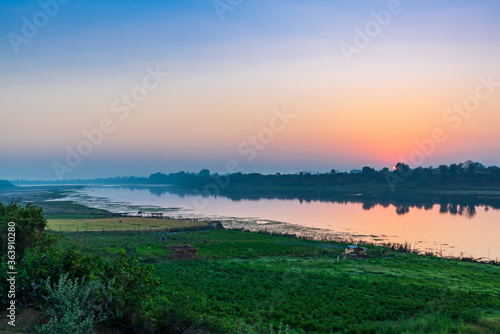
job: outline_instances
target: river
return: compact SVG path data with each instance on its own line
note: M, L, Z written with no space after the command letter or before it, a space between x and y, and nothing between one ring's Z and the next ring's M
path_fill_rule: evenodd
M477 196L462 196L395 194L384 195L344 191L340 193L307 191L285 192L268 191L260 192L236 191L205 196L187 189L165 186L90 186L71 191L67 197L78 203L115 212L146 216L153 212L161 212L172 218L203 219L221 220L225 226L293 233L310 237L323 238L341 237L355 242L362 240L377 242L408 243L421 251L431 251L440 255L495 259L500 258L500 199Z

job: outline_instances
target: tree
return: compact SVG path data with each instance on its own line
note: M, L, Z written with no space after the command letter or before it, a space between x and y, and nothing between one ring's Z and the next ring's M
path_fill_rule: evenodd
M443 176L447 176L449 172L449 169L447 165L441 165L439 166L440 174Z
M452 177L456 177L458 174L459 170L459 166L456 164L451 164L449 167L449 175Z
M375 172L374 168L368 167L369 166L364 166L362 169L362 173L366 175L371 175Z
M53 239L43 233L47 223L44 217L42 209L30 203L26 204L24 207L17 203L13 202L7 205L0 202L0 237L2 240L2 246L3 254L7 254L7 250L11 244L15 249L16 260L19 262L27 248L39 245L44 246L52 243ZM9 244L10 237L16 241Z
M198 174L199 176L203 178L207 178L211 176L210 170L206 169L202 169Z
M399 161L396 165L396 170L406 173L410 171L410 166L407 164L400 162Z
M470 160L469 160L464 163L464 166L468 175L473 175L475 172L477 166L476 163Z

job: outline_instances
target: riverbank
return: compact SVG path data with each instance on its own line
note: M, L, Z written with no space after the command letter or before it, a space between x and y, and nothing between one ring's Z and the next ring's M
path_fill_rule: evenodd
M421 252L430 252L444 256L483 258L492 261L498 261L500 255L498 245L498 220L500 213L500 197L492 193L480 195L462 189L462 194L426 193L409 192L385 193L346 191L329 191L288 189L276 190L262 188L259 192L250 189L237 191L223 190L216 196L204 196L190 189L167 186L122 186L109 186L19 187L20 195L43 208L47 219L76 217L80 219L105 218L118 218L126 214L135 217L163 214L165 218L190 220L194 221L219 220L228 228L295 234L305 238L323 240L349 240L356 243L362 240L377 244L407 243ZM123 225L115 225L116 229L123 229ZM130 226L136 229L141 226Z
M152 266L152 278L161 282L152 292L153 299L141 311L147 321L141 330L152 332L182 333L188 330L198 333L277 333L281 328L281 333L408 333L434 332L479 333L496 333L500 331L500 266L409 253L403 245L394 249L360 244L368 248L366 255L345 255L346 242L326 240L312 240L295 236L234 230L216 229L217 225L198 221L116 216L108 212L102 212L110 217L89 218L93 209L83 206L69 214L67 205L55 205L49 219L47 233L58 237L55 247L85 254L92 259L103 258L113 262L122 254L137 260L141 267ZM34 333L33 324L43 324L43 312L28 308L19 318L19 328L23 333ZM192 245L197 253L192 260L176 261L171 247ZM128 329L117 327L111 329L100 326L94 328L97 333L126 333ZM1 324L0 331L6 330Z
M389 248L368 246L367 256L344 256L345 244L329 241L315 241L288 236L247 232L243 231L206 229L191 231L164 232L142 230L132 231L114 231L111 225L103 231L81 232L62 232L66 237L59 242L59 247L69 247L82 250L85 254L102 256L111 259L122 253L136 258L141 264L154 266L154 276L164 281L156 293L155 308L169 311L154 324L164 331L171 331L175 328L201 328L207 333L274 333L269 328L290 327L289 333L365 332L386 333L423 332L493 333L500 331L500 266L473 263L396 251L392 252ZM172 261L170 251L164 247L190 244L197 249L198 260ZM57 222L66 225L65 231L73 231L81 224L77 219Z

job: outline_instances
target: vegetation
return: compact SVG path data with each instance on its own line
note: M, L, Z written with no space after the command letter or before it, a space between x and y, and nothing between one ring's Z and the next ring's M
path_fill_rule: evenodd
M47 232L45 219L39 207L12 203L8 205L0 204L0 222L3 234L8 221L16 220L19 230L36 231L26 236L25 248L17 263L17 310L35 307L42 309L46 318L37 327L40 333L86 333L97 331L99 325L114 326L114 330L150 333L182 333L189 330L200 333L493 333L500 332L500 267L400 252L381 247L370 247L367 256L344 256L345 244L299 239L294 237L241 231L210 229L194 222L139 218L72 219L50 220L48 225L61 232ZM166 246L191 244L198 249L199 260L171 261ZM0 281L2 307L7 302L5 280ZM137 226L137 230L115 230L119 220L130 226ZM162 226L160 221L170 228L169 232L154 230L153 226ZM0 263L2 275L7 271L4 257ZM35 332L35 328L22 327L24 333ZM0 332L8 328L2 322ZM185 224L189 229L179 230Z
M393 253L387 248L370 248L367 257L342 259L345 245L332 242L315 241L277 235L224 230L165 233L142 231L119 231L76 233L63 233L67 237L60 243L61 247L82 249L85 253L113 258L124 251L142 263L153 264L154 275L163 281L155 292L151 306L147 311L150 326L160 332L174 333L193 328L215 333L269 333L281 327L291 333L315 332L319 333L340 332L349 333L458 332L494 332L500 328L494 324L500 317L500 283L495 278L500 272L499 266L478 264L398 252ZM200 260L170 261L165 246L190 244L198 248ZM161 239L165 234L165 245Z
M286 174L264 175L256 173L244 174L239 172L226 175L212 174L207 170L203 170L198 173L189 173L183 172L166 175L161 173L152 174L147 181L151 184L173 184L181 186L203 189L207 185L218 188L274 188L278 187L299 188L307 187L324 188L330 187L351 189L355 188L362 189L392 190L414 188L440 188L461 189L470 187L496 189L500 186L500 168L495 166L486 167L476 162L469 161L460 164L442 165L437 168L431 167L426 168L420 167L413 169L408 165L403 163L398 163L391 172L387 167L379 171L367 166L358 171L344 172L340 173L333 170L329 173L320 173L302 172L295 174Z
M5 241L8 233L12 233L9 222L15 222L16 241L13 249L9 244L9 250L15 250L16 256L15 264L16 276L15 297L8 297L9 288L6 275L11 269L7 262L8 252L2 253L0 268L0 301L2 309L6 309L8 304L14 299L17 312L32 306L49 310L50 323L42 328L42 332L61 333L61 326L66 326L65 320L71 320L69 324L96 318L111 324L118 323L130 327L138 323L143 323L145 305L151 302L152 292L158 282L152 275L152 268L140 266L136 260L121 254L112 261L107 261L101 257L89 256L76 249L56 247L54 236L45 232L46 221L40 208L30 204L24 206L14 203L7 205L0 203L0 238ZM85 296L85 301L77 302L73 299L71 306L66 299L58 296L85 290L90 287L89 294ZM49 277L53 280L63 282L66 288L51 288ZM106 306L106 310L111 310L112 317L105 316L104 309L99 306ZM3 330L13 328L2 322ZM90 284L82 289L81 282ZM84 305L93 305L98 308L88 307Z
M160 219L137 217L130 217L114 216L116 217L94 219L84 218L80 218L48 219L47 229L55 231L72 231L76 232L95 231L122 231L145 230L162 230L180 228L203 226L207 226L205 222L185 221L169 219Z
M90 208L86 206L69 201L45 201L43 202L36 202L36 204L44 210L45 216L49 219L61 219L68 218L73 219L77 218L81 219L90 218L94 219L99 218L107 218L118 217L122 215L113 214L105 210L93 208Z
M62 274L59 279L59 282L53 286L50 282L50 277L47 279L45 288L48 293L47 299L51 301L47 307L46 312L50 317L50 321L38 329L41 334L78 333L88 333L93 331L93 323L97 315L98 316L105 319L109 316L106 307L102 302L111 299L107 296L112 294L106 286L96 281L85 284L85 277L79 282L78 278L72 280L68 278L68 274ZM104 294L104 298L99 297Z
M497 283L488 286L488 280L499 274L497 268L483 271L476 276L478 268L467 264L408 255L383 259L347 260L340 264L328 256L298 259L287 257L208 261L189 261L155 265L158 276L168 283L161 286L159 295L164 296L176 306L170 308L186 310L189 319L213 319L220 327L221 332L236 332L240 327L252 332L265 332L270 325L286 324L299 333L369 333L373 332L400 333L407 329L416 332L458 332L469 324L477 324L481 316L498 316L500 302ZM454 276L458 277L452 288L447 280ZM475 282L469 283L466 276L475 276Z
M54 240L43 233L47 223L43 215L43 210L28 202L24 207L16 203L12 202L8 205L3 205L0 201L0 234L2 241L2 254L7 255L9 250L15 254L15 259L10 259L17 262L22 259L26 250L35 247L46 247L51 244ZM15 248L8 243L8 236L15 237ZM15 222L15 227L9 225L9 222Z
M207 187L211 189L276 189L283 188L288 190L310 188L317 190L324 189L360 189L381 191L385 190L418 189L465 189L500 190L500 168L495 166L486 167L480 163L469 161L447 165L411 168L408 164L400 162L390 169L386 167L380 170L365 165L362 169L348 172L338 172L334 169L327 173L311 172L301 172L294 174L279 174L265 175L257 173L244 174L240 172L232 173L211 173L208 169L203 169L198 173L184 172L166 174L158 172L147 177L127 177L105 178L86 180L63 180L53 181L57 185L72 184L86 185L91 184L136 185L172 185L203 190ZM46 181L35 181L15 180L13 184L33 185L46 184Z
M165 249L166 246L190 244L196 247L200 258L209 259L247 258L267 256L283 256L287 255L302 256L307 256L323 254L339 254L344 250L345 246L333 243L291 238L285 236L226 230L205 230L195 232L187 231L170 232L166 233L154 231L150 232L146 230L121 232L117 231L74 233L64 233L65 238L60 241L61 247L80 248L89 254L100 255L113 258L118 254L124 252L144 262L161 262L171 253ZM71 224L73 230L76 224Z

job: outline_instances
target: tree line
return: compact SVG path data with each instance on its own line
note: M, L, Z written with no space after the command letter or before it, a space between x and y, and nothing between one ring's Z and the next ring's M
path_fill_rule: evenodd
M230 174L211 173L208 169L203 169L199 172L179 172L167 174L159 172L152 174L148 177L125 177L103 178L87 180L77 179L53 181L57 184L97 184L136 185L159 184L198 188L214 184L219 188L234 187L254 188L273 187L322 187L376 189L427 188L468 188L473 187L497 189L500 185L500 168L496 166L485 167L482 163L470 161L462 163L425 167L419 167L413 168L404 162L399 162L391 169L386 167L379 170L365 165L361 170L353 170L349 172L340 172L334 169L329 172L300 172L293 174L283 174L278 172L274 174L246 173L239 172ZM48 181L34 181L16 180L11 182L15 185L44 184ZM13 186L9 181L0 181L0 189Z
M383 189L418 188L460 188L481 187L496 188L500 186L500 168L496 166L487 167L477 162L469 161L457 164L412 168L407 164L400 162L395 165L392 170L386 167L380 170L367 166L359 170L354 170L350 172L338 172L333 169L328 173L301 172L294 174L268 174L252 173L244 174L240 172L231 174L224 174L212 173L205 168L198 173L181 172L167 174L161 173L156 173L149 176L146 183L153 184L167 184L199 188L213 183L220 188L233 187L253 188L264 187L325 187Z

